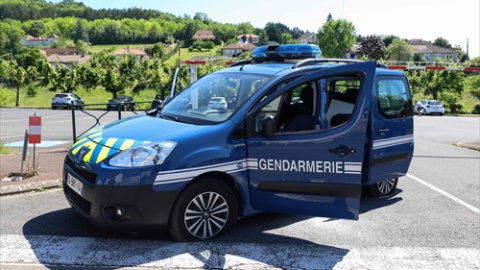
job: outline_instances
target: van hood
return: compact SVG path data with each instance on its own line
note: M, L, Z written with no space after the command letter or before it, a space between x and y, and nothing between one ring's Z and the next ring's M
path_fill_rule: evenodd
M181 141L184 137L189 136L209 127L193 125L166 120L145 115L140 115L127 118L94 128L82 136L72 147L69 152L73 157L75 162L79 163L83 161L87 163L94 164L98 163L120 151L141 145L149 144L152 142L167 140Z

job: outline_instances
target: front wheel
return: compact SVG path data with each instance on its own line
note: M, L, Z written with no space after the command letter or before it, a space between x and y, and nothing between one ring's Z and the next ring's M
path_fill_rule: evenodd
M194 183L183 192L177 200L172 210L169 223L169 232L173 239L177 241L187 241L206 240L223 233L231 228L235 225L238 214L238 205L236 197L234 193L230 187L222 181L215 179L205 179L198 182Z
M366 187L366 191L370 196L379 197L385 196L390 194L395 190L398 183L398 178L392 178L394 179L390 179L373 184Z

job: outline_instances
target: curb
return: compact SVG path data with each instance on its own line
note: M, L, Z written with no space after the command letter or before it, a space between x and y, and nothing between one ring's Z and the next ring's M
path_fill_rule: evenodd
M480 151L480 144L477 142L460 142L456 144L457 146L473 150Z
M60 179L56 180L48 180L32 182L27 184L12 185L6 186L2 186L0 189L0 196L12 195L16 194L29 192L33 191L37 191L41 190L46 189L58 188L62 186L62 183Z

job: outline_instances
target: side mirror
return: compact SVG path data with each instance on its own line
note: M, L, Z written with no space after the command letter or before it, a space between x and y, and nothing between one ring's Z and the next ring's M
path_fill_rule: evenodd
M264 137L265 137L269 138L274 136L275 131L274 129L275 121L273 116L269 114L268 114L263 118L262 123L261 135Z

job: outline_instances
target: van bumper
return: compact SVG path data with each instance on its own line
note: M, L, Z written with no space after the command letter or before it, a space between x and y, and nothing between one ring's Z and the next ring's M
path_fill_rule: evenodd
M78 169L73 168L68 164L64 164L63 185L64 193L70 205L94 225L99 228L108 230L130 232L163 232L167 227L171 210L176 199L180 191L166 191L160 192L154 191L151 184L147 185L131 186L105 186L99 185L78 173ZM66 184L67 173L73 176L83 184L83 188L81 196Z

